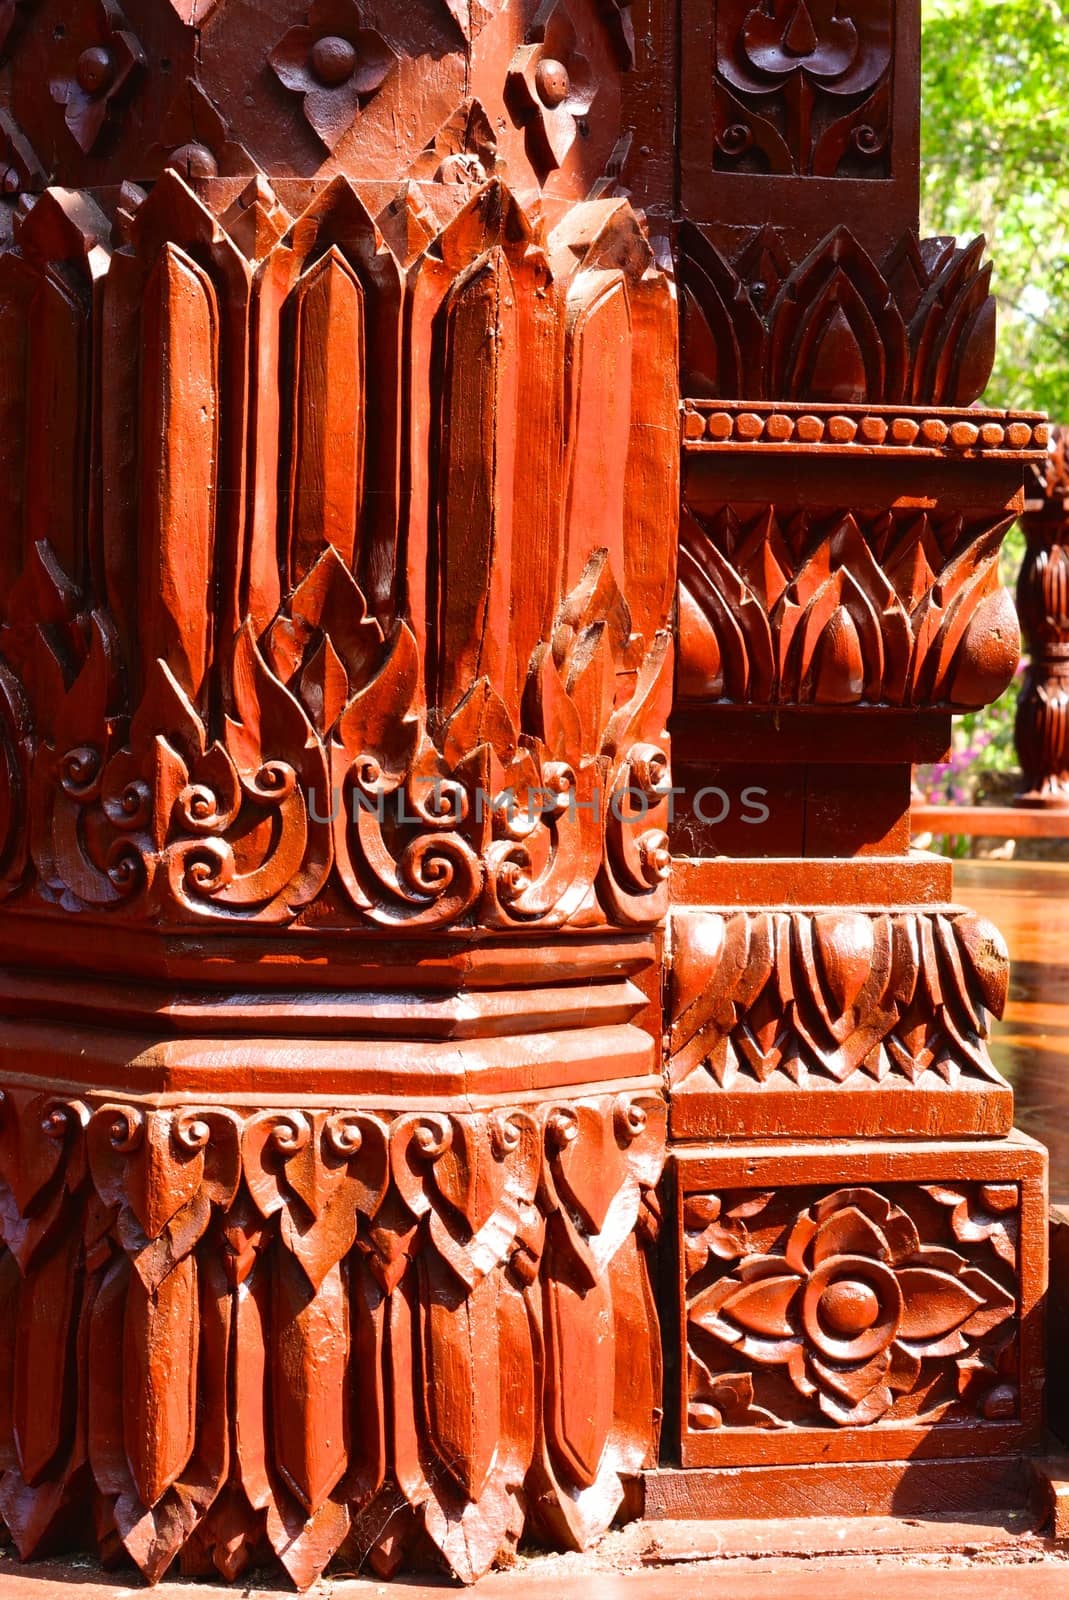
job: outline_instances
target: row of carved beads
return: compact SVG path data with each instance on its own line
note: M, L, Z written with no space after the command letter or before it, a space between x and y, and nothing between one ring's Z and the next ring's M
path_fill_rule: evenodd
M959 416L927 416L794 412L776 408L720 410L708 405L700 409L692 403L684 414L684 438L691 447L706 439L718 444L785 446L855 446L858 453L881 448L939 452L1015 452L1045 449L1050 438L1047 424L1024 419L972 421Z

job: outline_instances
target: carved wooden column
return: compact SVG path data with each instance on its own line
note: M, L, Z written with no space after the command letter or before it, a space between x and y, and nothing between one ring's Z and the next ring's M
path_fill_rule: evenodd
M993 699L1013 674L1019 641L997 549L1046 441L1040 419L967 409L990 370L994 322L981 246L917 240L917 0L21 0L0 6L0 889L0 1513L24 1557L72 1539L143 1571L236 1574L267 1557L305 1587L336 1557L384 1574L437 1562L470 1581L519 1541L582 1548L641 1501L711 1514L787 1504L786 1473L809 1505L871 1504L907 1457L997 1478L1040 1437L1044 1152L1012 1132L1012 1096L986 1055L986 1016L1004 997L1006 956L996 931L952 903L948 864L909 855L909 765L946 747L951 711ZM651 1269L663 1194L670 1200L659 1312ZM662 1325L680 1357L662 1391Z
M556 1547L582 1547L607 1528L658 1443L662 1352L649 1270L665 1147L658 953L668 897L667 769L678 486L678 369L675 294L617 180L628 142L620 102L634 47L627 0L284 0L21 0L0 7L0 469L3 627L0 633L0 1006L0 1510L22 1557L73 1540L157 1579L174 1563L193 1575L274 1560L304 1587L336 1556L381 1572L438 1562L470 1581L526 1534Z
M1017 588L1017 605L1028 655L1026 676L1018 704L1015 738L1023 783L1015 804L1048 809L1069 809L1069 463L1066 458L1069 436L1061 427L1054 430L1049 460L1033 469L1022 524L1028 545Z
M681 532L670 968L670 1110L681 1362L671 1428L684 1468L651 1478L646 1507L660 1514L743 1515L900 1508L899 1481L929 1460L928 1505L946 1482L997 1485L1040 1440L1045 1249L1045 1151L1012 1131L1012 1096L986 1052L987 1014L1003 1006L1008 962L998 931L952 901L950 863L909 851L910 762L939 758L949 743L951 712L991 702L1011 680L1019 649L1012 600L998 585L998 545L1021 505L1024 469L1047 444L1041 419L971 408L990 373L995 324L982 243L917 239L918 4L905 0L833 5L787 0L682 0L682 135L678 254L683 315L684 497Z

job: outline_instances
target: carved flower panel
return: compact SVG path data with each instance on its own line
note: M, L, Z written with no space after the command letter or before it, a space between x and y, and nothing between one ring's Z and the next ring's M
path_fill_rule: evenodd
M1007 1172L1003 1151L991 1162L992 1145L959 1154L955 1173L926 1181L923 1169L937 1170L933 1154L884 1146L856 1161L860 1146L846 1147L836 1156L785 1158L724 1161L724 1186L710 1182L716 1161L681 1160L680 1239L686 1382L682 1432L685 1464L750 1460L731 1439L756 1429L768 1434L766 1458L799 1461L822 1446L798 1443L801 1433L828 1429L850 1434L849 1453L905 1455L943 1427L1030 1429L1037 1422L1021 1376L1034 1352L1034 1304L1041 1287L1041 1226L1041 1153L1032 1146L1015 1172ZM834 1181L798 1185L788 1180L807 1169ZM875 1433L888 1436L883 1444L860 1442Z

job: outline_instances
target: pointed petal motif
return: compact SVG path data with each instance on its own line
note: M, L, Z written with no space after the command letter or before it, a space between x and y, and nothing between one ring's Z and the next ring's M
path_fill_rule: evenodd
M850 1206L836 1212L819 1225L812 1244L812 1260L815 1265L831 1257L846 1255L866 1257L879 1261L888 1261L891 1257L890 1247L884 1235L871 1219L856 1207Z
M924 1268L905 1268L899 1270L898 1277L904 1296L903 1314L899 1332L901 1338L913 1342L936 1340L962 1326L983 1304L983 1300L962 1282L946 1273Z
M837 1400L830 1394L821 1391L819 1399L820 1408L824 1415L841 1426L865 1426L880 1420L892 1405L894 1397L888 1386L876 1385L857 1404L850 1406Z
M769 1339L792 1337L794 1330L788 1315L801 1284L799 1278L792 1276L765 1278L752 1284L744 1285L723 1302L720 1308L722 1314L729 1317L744 1329Z
M864 1404L878 1387L881 1391L881 1399L886 1396L881 1412L892 1402L883 1382L892 1366L891 1351L882 1350L868 1361L846 1365L833 1365L810 1353L809 1362L810 1370L819 1378L822 1394L831 1401L855 1410Z

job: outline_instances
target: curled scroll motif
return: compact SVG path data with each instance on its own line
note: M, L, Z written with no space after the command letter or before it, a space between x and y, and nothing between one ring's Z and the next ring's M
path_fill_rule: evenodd
M727 506L707 523L685 515L681 533L681 592L680 688L687 698L757 704L861 705L980 707L997 698L1012 678L1019 654L1019 633L1010 596L999 586L998 549L1007 521L968 523L962 516L890 511L864 526L850 513L789 512L773 506L744 522Z
M880 1083L894 1077L922 1086L955 1087L967 1079L1002 1084L987 1050L988 1015L1001 1016L1008 989L1008 955L998 930L971 912L941 913L901 911L873 914L852 911L689 913L674 917L670 1078L677 1085L697 1074L708 1086L730 1091L735 1084Z
M622 790L643 729L665 727L669 639L656 639L632 695L618 708L620 673L631 635L626 608L603 553L594 556L576 591L564 602L553 638L535 650L519 727L487 679L477 680L432 742L418 698L419 660L414 637L402 623L387 643L381 671L345 706L332 746L338 870L351 900L371 920L394 925L443 925L473 909L492 926L558 925L594 906L600 883L602 915L619 916L631 889L627 920L652 921L664 914L666 862L645 859L643 837L658 835L667 789L665 754L646 774L635 847L638 860L622 893L607 845L605 812L621 830L632 822Z
M983 262L984 240L980 237L961 249L953 239L904 237L878 265L845 226L832 231L801 262L791 261L776 230L767 227L754 233L730 262L696 226L685 226L681 241L681 280L684 318L683 388L687 394L703 397L792 400L844 404L899 403L968 406L984 392L995 353L995 303L990 294L991 265Z
M725 171L873 178L889 176L891 127L890 87L895 0L869 0L865 5L841 5L829 0L775 0L755 5L752 0L717 0L715 28L714 165Z
M13 356L0 399L14 441L30 436L49 495L9 497L13 528L0 548L13 619L0 632L0 888L67 910L113 911L132 921L289 923L301 917L394 929L655 924L665 912L672 553L657 543L671 516L639 529L651 477L664 484L667 508L677 485L674 303L638 221L620 200L576 208L552 236L495 179L475 192L404 280L400 262L346 179L334 178L292 224L261 178L219 220L170 169L146 196L128 187L111 255L97 241L106 220L50 191L40 199L0 264L15 305L33 313L0 321L0 345ZM404 373L441 410L441 449L409 428ZM58 231L77 268L38 281L37 252ZM537 485L521 481L513 436L517 416L531 418ZM65 445L75 438L97 453L104 492L97 532L83 459ZM97 338L114 372L93 433L92 351ZM77 405L57 411L59 369L78 369ZM659 380L639 392L631 377L655 363ZM576 489L612 477L599 505ZM615 379L623 340L629 381Z
M66 904L157 907L172 912L282 920L320 891L330 867L329 826L311 819L307 795L326 788L326 757L302 708L271 672L248 628L237 637L231 664L233 713L226 717L222 739L209 744L204 723L164 661L156 662L126 743L120 747L107 706L117 675L113 641L96 617L87 661L62 701L53 739L39 747L34 764L37 839L34 854L43 887Z
M665 1109L657 1092L617 1091L485 1111L378 1112L329 1105L250 1112L197 1103L162 1109L106 1098L91 1106L11 1088L0 1098L0 1287L10 1348L0 1369L0 1505L23 1557L41 1547L59 1518L83 1515L92 1497L102 1547L129 1556L153 1582L181 1555L184 1572L236 1576L271 1550L299 1588L310 1586L338 1552L385 1574L432 1545L456 1576L472 1582L527 1530L558 1547L584 1546L607 1529L632 1478L656 1450L660 1346L646 1256L658 1220L654 1192L664 1158Z
M25 815L20 774L27 769L35 802L32 846L41 892L61 904L160 912L169 917L289 920L321 895L333 870L346 901L368 924L434 928L477 917L502 928L606 919L649 925L665 913L667 871L664 830L669 779L665 730L672 669L670 639L659 635L633 678L623 668L635 653L628 612L603 551L561 609L553 638L536 649L518 727L486 678L478 680L433 739L423 697L422 657L413 631L401 620L385 636L343 560L328 546L259 641L246 623L228 655L225 711L217 739L165 660L153 663L138 710L122 738L119 652L105 615L88 617L78 635L81 665L43 672L46 732L33 753L24 684L6 672L9 856L16 874Z

